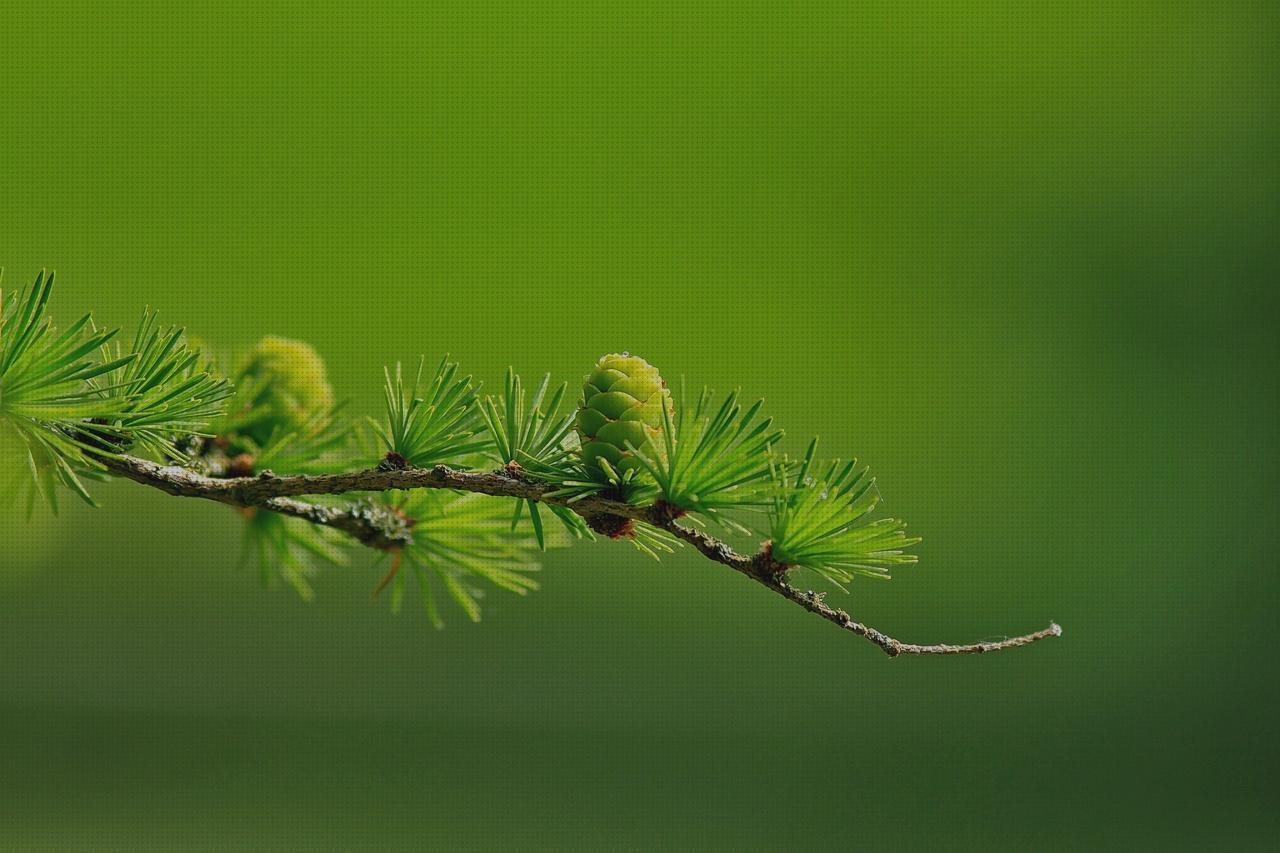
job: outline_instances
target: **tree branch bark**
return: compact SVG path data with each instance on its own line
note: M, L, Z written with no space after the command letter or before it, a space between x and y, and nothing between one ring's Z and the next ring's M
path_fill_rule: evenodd
M723 541L678 523L662 506L641 507L595 495L574 501L549 494L554 487L518 478L507 472L461 472L442 465L429 469L372 469L331 474L278 476L267 470L255 477L217 479L177 466L164 466L128 455L101 460L111 473L176 496L200 498L238 507L260 508L338 529L373 549L394 550L413 541L406 520L370 501L335 508L301 501L297 497L426 488L441 488L535 501L565 507L588 519L614 516L643 522L668 532L697 550L705 557L730 568L815 615L874 643L889 656L975 654L1024 646L1062 633L1056 622L1039 631L998 641L962 645L905 643L851 618L846 612L826 605L823 595L799 590L786 583L783 568L773 561L767 548L752 556L740 554Z

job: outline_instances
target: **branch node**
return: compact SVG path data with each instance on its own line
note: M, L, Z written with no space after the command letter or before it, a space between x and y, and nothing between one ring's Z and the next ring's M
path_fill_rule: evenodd
M386 472L407 470L410 466L407 460L403 456L398 453L391 451L386 454L377 467L381 471Z
M226 466L226 474L230 477L245 477L252 476L255 460L251 454L245 453L240 453L229 461Z
M587 515L585 519L589 527L595 532L613 539L634 538L635 532L635 523L633 519L606 513Z

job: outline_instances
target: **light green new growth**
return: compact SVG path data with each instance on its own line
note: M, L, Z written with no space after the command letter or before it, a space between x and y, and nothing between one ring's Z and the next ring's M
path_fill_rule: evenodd
M130 350L108 347L117 331L97 331L87 313L60 335L46 314L55 276L41 273L29 290L6 302L0 290L0 420L20 438L31 476L32 498L38 489L56 509L59 484L93 503L80 478L102 472L101 457L132 450L168 457L181 457L173 441L199 432L230 393L228 384L203 370L198 352L190 350L182 339L182 330L162 330L152 312L146 311Z
M384 370L387 423L369 421L395 463L418 467L431 467L485 451L489 440L478 435L483 425L477 403L477 390L469 376L458 378L458 364L449 362L447 356L440 363L429 386L423 390L421 382L426 357L421 357L412 386L406 386L401 366L398 362L393 375L390 369Z
M771 556L780 564L813 570L842 588L857 575L888 579L890 567L916 563L917 557L902 550L918 543L921 539L906 537L904 522L893 518L871 519L870 515L881 499L867 468L858 469L856 459L843 464L838 459L831 462L823 474L814 474L816 443L813 439L801 464L793 470L785 462L775 466L775 483L770 530Z
M402 559L409 567L428 618L437 628L444 627L436 599L441 591L455 602L472 622L481 620L480 600L484 597L484 583L522 596L538 588L538 583L528 575L541 569L537 557L540 544L527 535L513 532L508 522L508 512L501 504L482 495L424 490L402 494L394 503L399 512L414 519L412 543L389 557L393 562ZM390 586L391 610L399 612L406 587L406 572L393 564Z
M174 446L176 441L202 432L210 422L221 414L224 403L234 392L230 383L211 374L199 351L191 348L183 336L184 329L161 327L156 312L147 310L134 336L131 349L127 354L117 345L113 352L109 346L103 346L103 361L122 363L117 383L101 386L102 397L119 401L119 414L113 425L122 437L132 441L131 449L177 460L186 456Z
M338 567L347 565L349 561L341 535L330 529L274 513L248 510L244 512L245 524L241 563L256 562L263 584L269 584L277 573L304 601L311 601L315 595L311 580L319 568L325 566Z
M512 368L508 368L501 399L488 395L481 401L480 410L492 442L488 455L497 465L527 467L544 470L569 463L577 454L575 445L571 442L574 414L559 415L559 408L567 390L567 383L562 383L547 401L545 397L551 378L550 374L545 374L526 412L525 396L521 379ZM546 540L539 501L515 500L510 527L515 530L526 510L540 549L546 551ZM582 518L564 507L549 505L549 509L575 538L595 538Z
M631 448L639 461L655 482L662 500L680 512L698 512L726 525L734 522L723 514L723 510L761 508L770 504L774 485L771 479L771 449L783 436L782 431L773 429L771 418L758 418L763 402L757 401L744 411L738 403L738 392L729 393L713 416L711 405L713 393L705 388L694 407L689 407L682 389L681 401L673 418L669 407L664 409L660 444Z

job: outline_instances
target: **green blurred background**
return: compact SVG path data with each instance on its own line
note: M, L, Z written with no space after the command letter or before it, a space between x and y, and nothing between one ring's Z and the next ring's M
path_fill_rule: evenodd
M687 552L658 565L612 542L552 554L534 597L490 596L484 623L436 631L412 608L395 618L369 596L378 572L365 561L319 578L313 605L237 569L239 519L221 508L114 483L95 489L106 507L0 525L0 846L136 850L243 847L864 849L1267 848L1276 838L1277 371L1277 8L1273 2L569 3L537 4L65 4L45 1L0 7L0 260L8 288L26 285L44 265L58 270L57 315L127 325L149 304L219 348L237 349L269 331L312 341L356 411L375 411L382 363L448 351L492 385L508 365L576 380L602 352L627 348L692 381L765 396L798 450L810 434L873 465L890 509L924 537L920 564L887 583L857 582L846 604L858 617L910 641L965 641L1062 622L1066 636L1026 650L968 659L892 659Z

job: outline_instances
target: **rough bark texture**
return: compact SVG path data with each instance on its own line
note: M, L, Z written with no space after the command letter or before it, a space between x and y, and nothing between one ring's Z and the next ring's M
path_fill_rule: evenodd
M392 551L412 541L411 531L403 518L373 502L363 501L336 508L299 501L297 497L426 488L443 488L501 497L520 498L569 508L590 522L607 518L636 520L666 531L699 551L704 557L728 567L808 611L879 646L888 656L909 655L975 654L1019 647L1062 634L1055 622L1037 632L993 642L958 645L905 643L852 619L845 611L828 606L822 595L796 589L785 581L785 568L773 561L767 546L754 556L739 554L726 543L697 530L681 525L661 505L643 507L595 496L573 501L549 494L555 488L520 478L515 471L479 472L458 471L442 465L429 469L387 467L332 474L277 476L267 470L254 477L211 478L185 468L124 456L103 461L111 473L177 496L201 498L234 506L261 508L341 530L369 547Z

